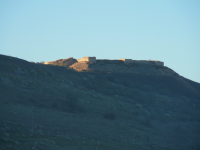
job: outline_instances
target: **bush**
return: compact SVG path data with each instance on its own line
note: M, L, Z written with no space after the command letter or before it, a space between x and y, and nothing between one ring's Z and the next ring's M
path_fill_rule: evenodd
M78 105L78 100L76 95L74 95L76 94L71 91L67 91L69 92L66 92L66 97L67 105L69 112L73 112L77 109Z
M57 108L58 106L59 105L55 102L50 106L53 108Z
M115 114L114 114L110 112L109 112L105 114L104 113L104 117L103 115L104 119L115 120L116 118Z
M110 74L109 73L106 77L107 80L111 82L114 82L115 80L115 76L114 76Z
M79 104L78 97L77 93L76 93L71 90L70 90L66 92L66 100L65 105L66 103L69 112L74 113L75 111L78 112L85 112L86 110L83 106Z

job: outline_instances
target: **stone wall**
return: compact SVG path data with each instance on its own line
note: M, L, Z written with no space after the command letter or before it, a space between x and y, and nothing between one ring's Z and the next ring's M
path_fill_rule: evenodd
M120 61L124 61L126 63L132 63L132 59L126 59L122 58L124 59L119 59Z
M72 57L65 59L61 59L54 61L49 62L45 62L44 64L61 65L68 67L71 65L72 65L77 62L86 63L90 62L95 63L101 63L99 64L109 63L114 64L112 63L119 64L127 64L125 65L134 64L149 65L164 66L164 62L159 61L155 60L139 60L125 59L125 58L117 60L101 59L97 59L96 61L96 57L92 56L94 57L84 57L81 59L73 59L73 57Z
M134 64L149 65L153 65L164 66L164 62L162 62L155 60L149 60L151 61L145 60L139 60L125 59L114 60L104 59L98 59L97 58L96 63L109 63L124 64Z
M152 62L145 60L132 60L132 62L130 63L137 64L149 65L153 65Z
M137 64L152 65L164 66L164 62L159 61L155 60L148 60L150 61L146 60L139 60L125 59L119 59L119 60L124 62L126 64L133 63Z
M124 63L123 61L116 60L102 59L98 59L97 58L96 63L102 64L106 63L110 63L121 64L125 64Z
M142 60L122 59L117 60L101 59L97 59L96 61L96 57L84 57L81 59L73 59L73 57L72 57L65 59L61 59L54 61L49 62L45 62L45 64L56 65L64 66L66 67L75 69L77 71L89 71L112 72L131 73L151 75L153 74L156 75L175 75L176 73L168 68L164 66L164 62L159 61L155 60Z
M55 61L52 61L48 62L44 62L44 64L49 65L49 64L53 64L54 62Z
M94 57L84 57L81 59L77 59L78 62L94 62L95 64L96 60L96 57L92 56Z

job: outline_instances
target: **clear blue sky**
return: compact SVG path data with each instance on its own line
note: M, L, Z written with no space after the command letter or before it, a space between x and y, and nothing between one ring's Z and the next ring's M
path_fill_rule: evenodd
M200 0L110 0L0 0L0 54L8 55L31 61L37 62L44 61L50 61L72 57L77 59L86 56L95 56L99 59L113 59L126 58L138 60L159 60L164 62L166 66L172 69L181 75L196 82L200 83Z

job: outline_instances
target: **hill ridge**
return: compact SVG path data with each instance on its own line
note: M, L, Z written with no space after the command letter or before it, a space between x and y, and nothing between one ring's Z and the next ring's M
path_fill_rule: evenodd
M164 67L164 63L156 60L148 60L150 61L142 60L138 60L138 61L130 59L109 60L107 59L96 59L96 57L84 57L81 59L75 59L71 57L66 59L61 59L54 61L49 62L45 62L44 64L49 65L57 65L62 66L73 69L80 72L86 71L99 72L113 72L132 73L137 74L156 75L170 75L174 76L178 75L176 72L169 68L165 66Z
M0 133L0 149L17 149L24 150L37 148L38 149L80 149L86 150L90 149L113 150L131 149L140 150L150 150L199 149L200 133L200 84L192 81L176 74L162 74L158 69L164 70L166 66L157 67L153 65L150 66L142 65L131 66L130 64L116 63L107 63L101 64L89 62L75 62L75 64L81 63L87 67L79 72L70 67L55 65L46 65L42 63L35 63L12 57L0 55L0 115ZM139 69L143 68L144 70L150 67L149 73L142 73L143 70L138 73L110 72L115 66ZM97 64L105 70L99 70L95 70ZM56 62L61 63L63 59ZM93 70L87 71L88 68Z

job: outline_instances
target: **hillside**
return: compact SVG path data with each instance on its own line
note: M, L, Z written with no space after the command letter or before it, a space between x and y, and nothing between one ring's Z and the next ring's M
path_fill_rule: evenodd
M119 64L112 64L74 63L68 68L61 66L57 66L31 63L24 60L8 56L0 55L0 142L0 149L4 150L11 149L26 150L30 149L37 150L64 150L68 149L73 150L156 150L185 150L200 149L200 84L187 79L179 75L174 71L167 67L162 67L139 65L131 66ZM85 65L85 69L81 69L81 65ZM163 73L158 70L161 69Z

